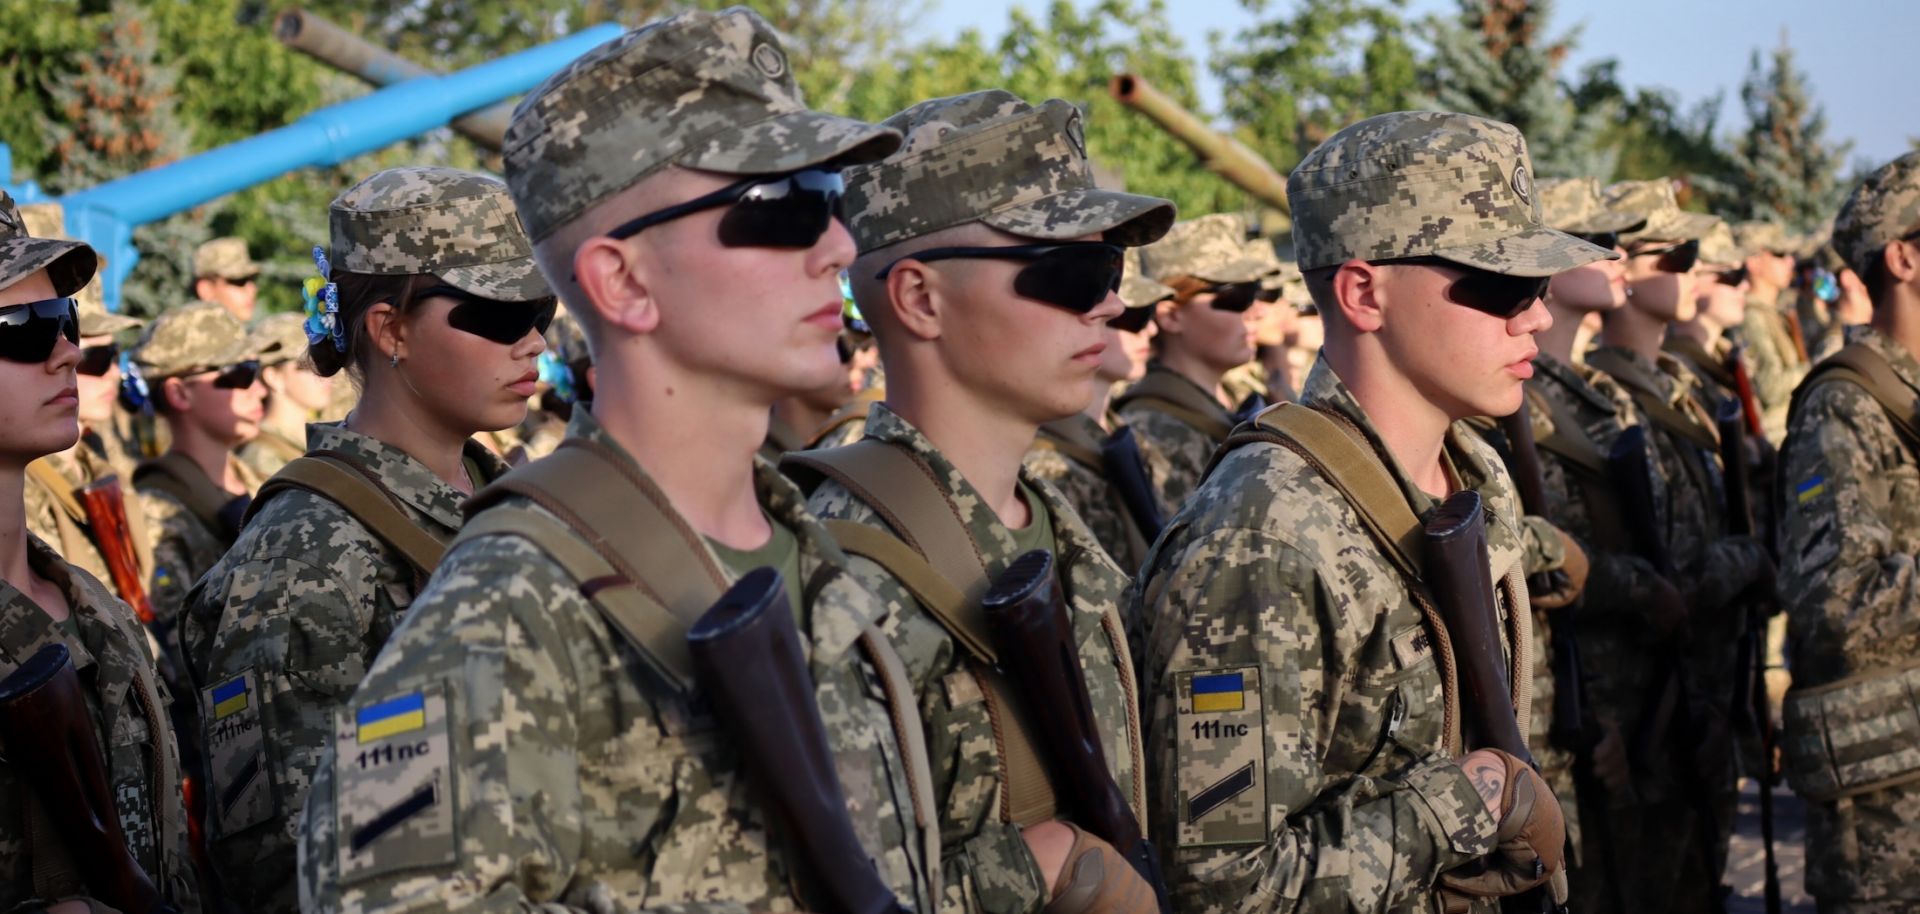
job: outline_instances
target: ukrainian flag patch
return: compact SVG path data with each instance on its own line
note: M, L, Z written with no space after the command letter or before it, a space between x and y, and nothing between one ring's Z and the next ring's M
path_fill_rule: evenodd
M1217 713L1243 710L1245 706L1244 675L1240 672L1194 675L1192 681L1193 710L1197 713Z
M424 695L420 692L413 692L360 710L356 716L357 741L363 744L424 728L426 721Z
M1804 504L1821 495L1825 488L1825 481L1823 476L1815 476L1801 483L1796 489L1797 503Z
M213 687L210 695L213 707L213 714L216 721L249 708L249 691L246 676L240 676Z

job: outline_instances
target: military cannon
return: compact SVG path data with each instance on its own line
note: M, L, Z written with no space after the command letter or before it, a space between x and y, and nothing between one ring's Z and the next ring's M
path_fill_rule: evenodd
M447 124L454 119L525 92L591 48L621 35L624 29L611 23L586 29L550 43L446 75L430 74L413 77L362 97L319 109L284 127L160 166L67 194L58 200L64 210L67 234L87 242L108 259L100 280L108 309L119 310L121 286L140 257L131 239L135 226L155 221L302 167L333 165ZM46 197L29 181L10 188L20 203L44 201ZM10 157L0 144L0 176L10 174Z
M1286 179L1264 160L1237 140L1209 127L1197 117L1137 75L1124 73L1112 77L1109 93L1120 103L1144 115L1190 148L1206 168L1284 214L1291 212L1286 195Z
M425 76L436 75L434 71L371 43L317 14L297 7L290 7L277 14L274 26L275 37L283 44L334 68L353 75L377 88ZM452 128L485 148L497 152L503 148L505 132L511 116L511 106L501 103L453 120Z

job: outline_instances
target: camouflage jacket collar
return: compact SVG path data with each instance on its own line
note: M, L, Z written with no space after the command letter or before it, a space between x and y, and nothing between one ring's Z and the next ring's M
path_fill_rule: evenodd
M1198 395L1195 404L1203 403L1210 404L1219 417L1231 424L1233 419L1233 413L1228 407L1220 404L1213 391L1205 389L1191 379L1154 358L1149 360L1146 372L1150 375L1160 375L1175 384L1189 388Z
M28 559L31 570L61 589L80 633L80 645L67 641L76 670L84 670L95 664L93 653L114 628L109 620L101 617L102 608L94 605L98 597L91 597L72 574L68 565L54 549L30 534L27 538ZM10 672L47 644L63 641L60 627L45 611L11 583L0 580L0 671Z
M1041 428L1039 435L1067 445L1061 451L1063 455L1098 472L1103 472L1099 459L1102 447L1109 433L1090 417L1082 413L1048 423Z
M1553 356L1543 353L1536 358L1534 365L1543 384L1555 384L1584 401L1587 406L1606 414L1616 414L1618 410L1616 404L1594 384L1595 369L1562 361Z
M1675 357L1665 352L1660 353L1656 360L1624 347L1603 345L1595 348L1594 353L1608 353L1623 362L1627 371L1609 372L1622 385L1655 394L1668 405L1684 411L1689 409L1687 403L1692 398L1698 382L1694 375Z
M834 656L850 647L867 627L877 624L885 614L885 606L858 584L846 569L847 558L816 517L806 508L806 496L769 461L754 459L754 483L758 500L768 517L793 531L799 544L802 592L814 591L807 607L798 610L807 616L810 641L815 649ZM575 409L568 423L566 437L582 439L600 445L642 478L651 480L651 475L588 409ZM717 567L727 567L703 539L699 547L708 551Z
M1844 328L1844 339L1847 344L1865 346L1885 358L1902 380L1920 390L1920 358L1890 336L1869 325L1857 325Z
M876 403L870 412L866 435L903 448L923 461L969 531L991 576L996 576L1018 556L1018 547L1009 529L987 503L984 498L916 427L881 403ZM1103 550L1079 521L1077 512L1053 488L1041 482L1023 465L1018 478L1028 491L1036 494L1052 517L1056 543L1056 556L1064 566L1066 554L1075 551L1104 554Z
M1423 517L1441 501L1417 486L1388 448L1365 411L1324 357L1316 358L1301 391L1299 403L1343 417L1360 431L1393 476L1416 515ZM1468 440L1475 434L1464 422L1454 422L1448 430L1445 451L1459 488L1483 491L1494 476L1494 469L1478 456Z
M461 505L467 496L437 476L423 464L399 448L378 439L347 429L343 423L312 423L307 428L307 449L336 451L356 460L375 473L384 486L414 512L427 518L450 534L458 531L462 525ZM481 478L471 480L477 489L504 475L507 468L500 458L470 439L463 448L464 457L479 469Z

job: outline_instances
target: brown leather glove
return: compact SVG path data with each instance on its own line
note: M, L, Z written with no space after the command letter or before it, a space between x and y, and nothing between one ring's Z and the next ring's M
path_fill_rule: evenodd
M1075 839L1043 914L1158 914L1158 900L1155 891L1109 843L1069 823L1064 823L1074 830Z
M1584 550L1565 531L1555 529L1562 543L1565 558L1561 566L1551 576L1557 585L1550 592L1529 594L1533 606L1549 610L1562 608L1574 602L1583 590L1590 573L1590 563Z
M1564 869L1565 826L1559 804L1550 788L1528 764L1505 752L1490 749L1506 766L1495 788L1499 791L1502 814L1496 834L1496 849L1485 858L1441 875L1442 887L1461 894L1484 897L1505 897L1539 886Z

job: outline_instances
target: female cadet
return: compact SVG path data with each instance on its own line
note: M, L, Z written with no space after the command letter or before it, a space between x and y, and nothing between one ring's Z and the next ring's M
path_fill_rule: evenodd
M342 423L309 426L307 456L284 469L260 494L241 538L192 596L182 638L196 678L209 768L207 832L215 870L238 909L265 914L297 911L294 875L298 813L336 710L350 696L461 524L461 500L506 471L502 463L471 439L476 434L510 427L524 419L555 301L531 258L531 249L504 185L491 177L443 168L407 167L381 171L340 195L330 206L331 245L315 259L331 283L309 279L308 356L321 376L347 370L362 389L357 405Z
M85 243L30 237L11 198L0 191L0 387L7 395L0 399L0 683L16 673L45 647L64 644L87 710L61 721L99 746L108 792L94 813L118 824L131 856L165 900L184 912L198 910L187 857L177 755L146 636L131 612L93 576L66 561L26 529L23 491L28 463L68 449L78 440L79 397L75 372L81 360L78 310L71 296L87 284L96 269L96 254ZM0 910L65 914L104 909L110 886L87 879L92 863L62 841L59 823L88 815L47 784L37 782L23 750L10 753L0 745L0 871ZM57 744L42 721L33 732L40 747Z

